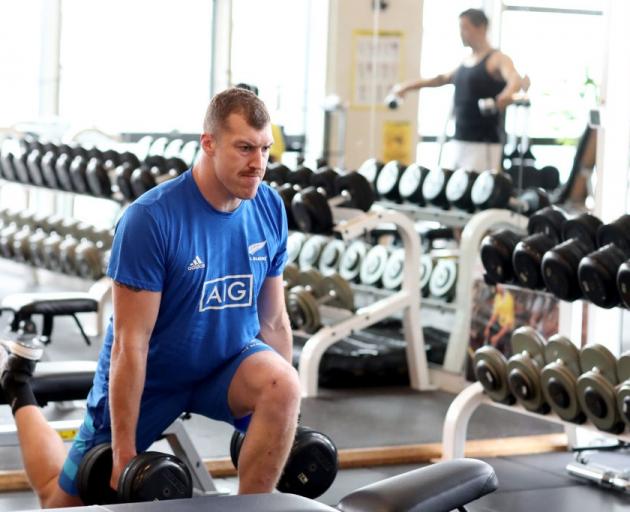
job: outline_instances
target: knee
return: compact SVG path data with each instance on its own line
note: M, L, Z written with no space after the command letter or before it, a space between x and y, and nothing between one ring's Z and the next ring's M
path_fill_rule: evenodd
M288 364L279 367L270 372L262 389L261 395L261 399L271 404L279 406L284 410L288 408L298 408L301 396L299 378L296 370Z

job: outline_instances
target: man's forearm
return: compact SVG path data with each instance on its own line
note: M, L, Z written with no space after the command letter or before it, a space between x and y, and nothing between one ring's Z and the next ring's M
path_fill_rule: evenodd
M292 363L293 338L288 315L284 314L281 322L280 322L275 326L261 325L260 334L261 339L275 350L290 363Z
M426 79L422 78L416 80L405 82L401 84L398 93L403 94L412 90L416 90L427 87L438 87L447 84L448 82L446 75L438 75L434 77Z
M146 371L146 351L140 350L132 350L114 349L121 344L116 342L112 351L112 357L110 367L110 410L112 426L112 441L114 452L123 456L135 453L136 449L135 442L140 403L145 381Z

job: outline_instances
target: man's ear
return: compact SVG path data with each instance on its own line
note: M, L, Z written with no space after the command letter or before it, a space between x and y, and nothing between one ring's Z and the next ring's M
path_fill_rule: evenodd
M214 134L203 133L200 139L201 147L205 154L209 156L213 156L215 151L216 143L216 138Z

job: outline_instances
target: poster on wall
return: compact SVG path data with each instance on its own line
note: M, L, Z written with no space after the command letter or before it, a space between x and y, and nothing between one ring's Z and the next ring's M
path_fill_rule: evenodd
M545 340L558 332L559 308L559 300L549 293L500 284L491 287L480 278L473 283L471 323L466 370L467 380L475 380L472 368L472 361L476 350L484 345L490 345L500 350L508 359L512 354L510 339L513 331L518 327L529 326L541 333Z
M399 31L382 31L374 32L370 30L354 30L353 36L352 100L350 104L354 107L371 107L375 105L384 106L384 98L394 84L400 81L401 73L401 54L403 33Z
M410 122L406 121L386 121L383 125L383 136L382 161L387 162L394 160L407 164L414 160L412 152L413 148L412 133L412 126Z

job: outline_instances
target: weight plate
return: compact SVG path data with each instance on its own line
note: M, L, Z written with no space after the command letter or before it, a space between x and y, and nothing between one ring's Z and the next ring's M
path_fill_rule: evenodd
M617 374L620 383L626 380L630 380L630 350L621 355L617 362Z
M339 266L339 274L348 281L355 281L360 273L362 262L369 249L369 245L359 239L350 244L342 256Z
M382 245L375 245L366 254L362 262L360 272L360 281L366 285L377 286L381 279L384 272L388 257L388 249Z
M531 327L527 326L516 328L511 337L511 346L514 354L527 353L533 358L540 369L545 365L545 339L540 333Z
M401 179L401 175L404 168L400 162L393 160L384 165L379 174L376 183L376 189L379 196L392 200L396 200L400 199L398 187L399 181Z
M422 189L424 181L430 172L430 170L416 163L413 163L404 170L399 181L398 188L401 199L414 203L420 206L425 206L426 202L422 194Z
M376 188L376 184L378 176L384 165L383 163L374 158L372 158L365 161L359 168L357 172L362 175Z
M387 261L385 269L382 278L383 287L391 290L399 288L402 283L404 275L403 270L404 270L405 252L404 248L399 248L392 251Z
M561 360L562 362L576 378L581 374L580 359L580 354L578 348L567 338L558 334L556 334L549 339L545 349L545 359L548 363L552 363Z
M624 426L619 415L619 411L617 405L617 399L614 384L597 371L588 371L578 378L577 385L578 400L582 409L590 421L600 430L613 433L619 433L623 430Z
M334 274L324 277L319 288L322 297L327 297L331 292L334 294L332 298L326 301L325 304L331 306L352 311L354 311L354 296L351 288L347 281L342 278L339 274Z
M307 270L317 266L321 253L328 239L324 236L316 235L310 237L304 241L298 259L300 269Z
M319 311L317 301L311 292L300 286L296 286L288 294L287 308L292 328L298 330L302 330L308 333L313 333L317 331L321 325Z
M531 356L528 352L516 354L509 359L507 368L508 374L508 385L512 393L523 407L532 412L545 413L549 412L549 407L544 398L541 385L540 376L541 368Z
M474 357L474 370L476 378L482 385L486 394L494 401L508 404L512 404L516 401L509 389L507 382L507 362L504 355L500 351L493 347L489 346L483 346L476 351Z
M457 279L457 263L455 259L447 259L443 258L438 260L433 270L429 284L430 294L435 297L449 301L454 298Z
M561 418L566 421L577 423L582 423L587 419L580 406L577 394L577 375L571 371L564 361L557 359L543 368L540 377L541 387L546 401L554 412Z
M471 212L474 211L474 205L472 202L471 191L474 183L478 176L477 172L461 168L455 171L449 180L446 189L446 198L451 205L457 208Z
M422 296L427 297L429 294L429 285L434 264L433 259L430 254L422 254L420 260L420 287Z
M600 374L612 384L617 384L618 380L617 371L617 362L614 356L604 345L594 344L583 348L580 353L580 365L583 372L592 371L595 367Z
M287 248L288 262L292 263L297 261L300 254L301 249L306 239L306 234L299 232L292 232L287 239Z
M323 249L319 261L319 270L324 276L328 276L337 272L338 272L340 262L344 254L346 247L345 242L334 239L329 241Z
M630 382L626 382L618 388L616 394L616 398L618 411L623 421L630 427Z
M292 287L296 286L298 281L300 272L298 267L294 264L287 264L284 269L283 274L283 279L285 283L285 287L290 290Z
M297 277L296 282L296 286L306 287L306 289L316 297L320 297L323 294L321 286L324 278L318 270L312 268L305 271L301 271Z

